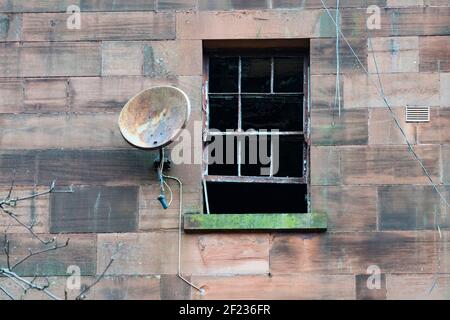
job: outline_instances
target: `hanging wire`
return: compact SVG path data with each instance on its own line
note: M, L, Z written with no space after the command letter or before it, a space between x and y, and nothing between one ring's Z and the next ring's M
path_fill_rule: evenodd
M370 74L363 64L351 45L350 44L340 29L339 32L342 37L364 71L367 74L368 78L376 88L378 93L382 98L384 103L390 112L395 123L405 140L409 150L410 150L414 157L421 167L429 182L448 208L450 208L450 204L442 193L424 165L423 162L417 154L400 124L398 119L387 100L382 83L378 65L372 43L372 41L369 28L368 30L368 38L371 49L377 76L379 88L374 80L370 76ZM440 272L440 259L439 252L437 252L437 268L434 281L429 291L430 295L437 284L438 278L437 274ZM333 18L328 8L325 4L323 0L321 2L328 15L335 25L338 26L337 22ZM435 223L440 239L442 239L440 224L436 223L437 217L435 217Z
M341 116L341 102L340 69L340 46L339 48L340 42L340 13L339 9L340 5L340 0L336 0L336 8L337 6L336 15L336 84L335 89L336 87L334 105L338 107L338 114L340 118ZM334 124L334 112L333 114L333 126Z
M173 192L171 188L165 179L170 179L178 182L179 186L179 212L178 235L178 257L177 276L186 283L197 290L203 295L204 290L193 284L185 278L182 274L181 262L182 232L182 222L183 194L183 186L181 180L177 177L165 175L163 172L164 166L164 148L161 148L160 152L160 156L159 175L160 179L161 191L164 192L164 184L170 192L170 200L167 207L170 207L172 203L173 199Z
M350 44L345 36L339 28L339 33L355 57L365 73L367 74L368 78L376 88L378 93L382 98L384 103L389 110L393 118L396 125L400 131L405 140L409 150L410 150L414 157L421 167L428 180L440 197L444 202L449 209L450 205L445 197L438 188L436 184L420 158L415 151L413 147L400 124L400 123L392 108L388 102L386 97L384 93L383 87L379 88L375 81L371 78L370 74ZM325 4L323 0L320 0L323 6L333 23L337 26L337 24L330 11ZM378 68L376 65L378 80L381 85L381 79Z
M379 68L376 57L372 42L371 34L369 29L368 31L368 38L371 51L372 51L372 55L376 71L380 89L385 98L384 92L384 88L381 79ZM437 274L440 272L441 266L439 252L437 252L437 259L436 263L437 265L436 272L434 276L434 282L429 290L429 294L431 294L437 284L438 278ZM423 165L415 152L412 147L398 121L395 117L394 120L404 136L414 155L419 161L424 169ZM440 226L437 220L437 215L435 211L434 222L435 226L435 230L438 231L439 237L442 240L442 235L440 230ZM429 175L427 175L431 181L435 188L437 188L433 181ZM442 196L439 190L437 190L441 196ZM392 109L389 110L393 113ZM445 197L443 201L446 201Z
M173 192L171 188L167 182L166 181L165 179L163 182L165 186L166 186L169 191L170 197L170 199L168 203L168 207L170 207L172 203L173 199Z
M203 289L195 285L186 279L182 274L181 250L182 244L182 219L183 197L182 198L183 191L183 186L181 181L179 178L172 176L164 175L163 173L163 178L170 179L175 181L178 182L179 186L179 213L178 236L178 261L177 274L179 278L202 294L205 293Z

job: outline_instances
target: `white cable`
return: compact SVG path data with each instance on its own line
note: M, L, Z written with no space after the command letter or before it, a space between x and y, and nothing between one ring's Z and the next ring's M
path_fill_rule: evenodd
M340 0L336 0L336 8L337 6L336 15L336 81L335 102L335 106L338 105L338 114L340 118L341 116L341 100L340 79L340 49L339 47L340 43L339 39L340 33L339 34L340 28L340 13L339 9L340 5ZM333 125L334 123L334 115L333 117Z
M413 155L415 159L420 165L424 173L427 177L430 183L443 201L444 201L447 207L450 208L450 204L439 190L436 184L421 160L415 151L412 145L409 141L396 116L387 100L383 89L378 87L375 82L370 76L370 74L352 47L343 33L341 29L338 30L340 34L364 71L368 76L369 79L376 88L378 93L382 98L384 103L389 110L393 118L396 125L399 129L405 140L409 149ZM323 0L320 0L323 6L333 23L337 26L337 24ZM379 73L377 69L378 79L381 84L381 78Z
M378 92L382 98L384 103L389 110L392 116L397 127L398 127L415 159L420 165L424 173L427 177L430 183L443 201L444 201L448 208L450 208L450 204L440 191L426 168L425 167L422 161L417 154L411 144L399 122L399 121L388 102L384 90L382 83L378 65L372 43L370 32L368 29L368 35L369 45L370 45L375 66L378 80L379 84L379 89L374 81L370 76L370 74L361 61L352 47L349 43L346 38L340 30L340 33L353 54L367 75L369 79L376 88ZM435 274L435 279L429 291L429 295L432 292L437 284L438 279L437 275L440 270L440 258L438 253L437 258L438 268ZM323 1L321 0L323 6L327 12L330 18L337 27L337 24L334 20L329 10ZM437 229L439 232L439 237L442 238L442 235L440 231L440 226L437 222ZM435 225L436 223L436 217L435 219Z
M181 242L182 234L181 236L182 224L182 216L183 200L182 196L183 192L182 181L176 177L172 176L165 175L163 172L164 166L163 168L164 158L164 150L162 147L161 151L160 168L161 177L163 182L161 187L164 188L163 186L166 185L170 193L170 200L168 204L168 208L172 204L173 198L173 193L171 188L168 183L163 178L174 180L178 182L179 186L179 212L178 235L178 257L177 276L186 283L197 290L202 294L204 290L196 286L190 282L182 276L181 265Z
M165 178L174 180L178 182L179 186L180 195L179 196L179 214L178 235L178 263L177 274L179 278L189 285L197 290L201 293L205 292L204 291L204 290L195 285L186 279L182 276L181 261L181 249L182 231L181 233L182 227L182 215L183 201L182 197L183 189L181 180L176 177L165 175L161 175Z
M173 192L171 188L168 183L164 180L163 179L163 184L166 186L169 191L170 197L170 202L169 200L167 207L168 205L168 209L171 205L173 200Z

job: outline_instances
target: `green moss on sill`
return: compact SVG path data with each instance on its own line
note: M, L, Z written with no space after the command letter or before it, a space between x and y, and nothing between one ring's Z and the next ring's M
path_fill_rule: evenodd
M326 213L290 214L212 214L208 215L204 214L191 214L184 214L184 231L216 231L239 230L276 230L325 231L327 228L327 217Z

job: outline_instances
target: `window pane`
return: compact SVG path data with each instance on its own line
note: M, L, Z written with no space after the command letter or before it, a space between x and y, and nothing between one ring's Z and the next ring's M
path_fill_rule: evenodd
M228 58L219 58L211 57L209 64L209 92L214 93L233 93L238 92L238 57Z
M274 58L274 92L303 92L303 60L300 58Z
M244 130L253 129L258 130L265 129L269 130L273 129L277 129L281 131L303 131L303 95L298 96L260 96L242 97L242 126Z
M271 58L242 58L241 62L242 64L242 70L241 91L245 93L270 93L271 63Z
M256 136L241 137L242 144L241 169L241 176L269 176L270 172L270 137L266 136L258 136L254 135Z
M234 176L238 176L237 153L237 147L236 138L232 136L216 136L211 138L208 144L208 175L215 175Z
M209 128L218 130L223 131L230 129L236 130L238 127L238 100L237 96L210 96L209 101Z
M274 163L274 176L279 177L303 177L303 153L304 141L300 137L280 136L279 139L278 157L274 156L274 161L278 158L278 170L276 170L277 164ZM274 153L276 152L276 148L274 148Z

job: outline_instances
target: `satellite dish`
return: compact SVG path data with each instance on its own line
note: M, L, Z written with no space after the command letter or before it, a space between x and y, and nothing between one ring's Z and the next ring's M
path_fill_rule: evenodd
M119 125L121 133L128 142L137 147L148 149L160 149L166 146L175 140L187 123L190 113L190 104L188 96L181 90L172 86L158 86L142 91L129 100L122 110L119 117Z

